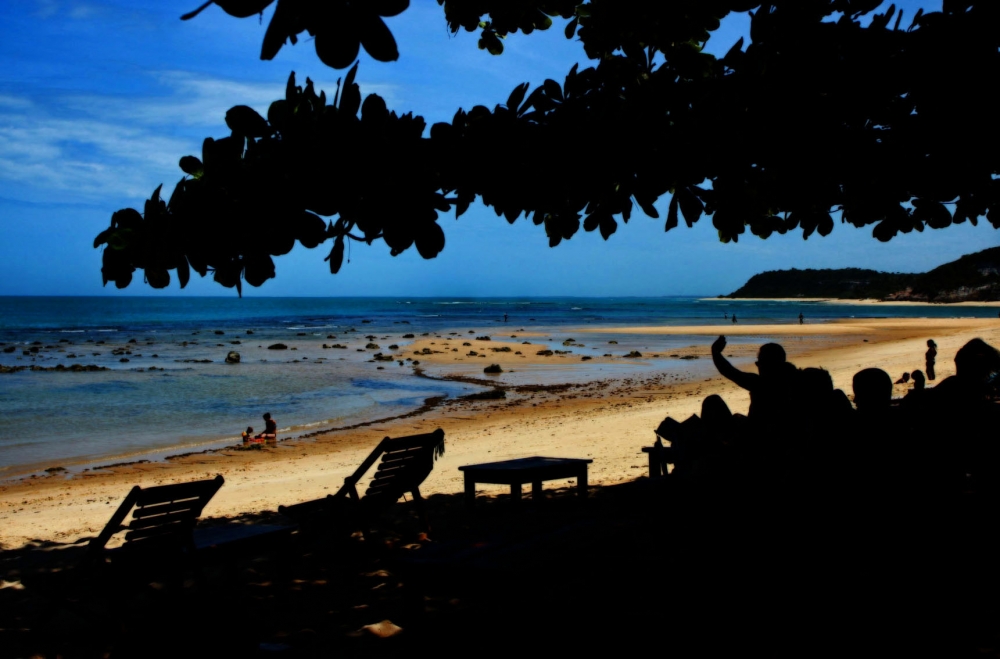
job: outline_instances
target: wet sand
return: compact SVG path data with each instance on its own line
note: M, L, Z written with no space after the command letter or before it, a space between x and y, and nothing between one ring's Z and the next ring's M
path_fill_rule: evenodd
M90 471L68 477L58 472L45 477L27 478L0 486L0 547L15 548L33 540L71 541L98 533L132 485L152 486L223 475L227 482L205 510L204 517L228 517L268 510L335 492L381 438L445 429L447 449L420 490L425 494L462 492L461 465L535 455L593 458L589 480L596 485L616 483L647 475L642 447L653 443L653 430L666 415L681 419L699 411L702 398L713 393L721 394L734 412L746 412L749 397L709 369L709 347L721 327L645 327L559 330L585 346L592 332L618 337L619 345L601 344L598 356L584 362L581 353L538 355L550 345L537 342L532 332L510 332L518 338L493 337L488 341L463 336L420 338L403 349L434 377L456 375L484 383L499 382L507 390L504 400L450 400L419 414L382 423L283 442L256 450L226 450L194 454L162 462L138 463ZM959 347L975 336L1000 346L1000 321L993 319L866 319L802 325L741 325L723 328L731 339L726 351L738 366L749 370L759 340L776 340L784 345L790 360L800 367L817 366L829 370L836 386L850 394L852 374L871 365L885 369L896 380L904 370L924 369L925 339L932 338L938 342L938 380L955 373L952 358ZM613 369L609 378L600 366L623 359L624 346L645 335L685 335L706 337L627 376ZM526 367L574 373L569 382L526 386L482 374L483 367L496 363L507 372ZM504 492L503 486L481 486L485 494ZM691 369L679 369L677 360L690 359ZM906 388L898 385L896 395L904 395Z

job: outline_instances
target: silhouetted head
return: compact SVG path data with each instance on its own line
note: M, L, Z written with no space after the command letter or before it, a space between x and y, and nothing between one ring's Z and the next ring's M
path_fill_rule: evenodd
M1000 371L1000 352L981 339L977 338L967 342L955 355L956 373L960 379L979 385L985 384L996 374Z
M854 398L857 409L862 412L872 412L888 408L891 401L893 383L887 372L877 368L867 368L854 375L853 382Z
M767 343L760 347L756 364L758 371L761 375L766 375L778 372L778 368L786 362L786 355L784 349L778 343Z
M912 378L914 385L914 389L918 390L922 390L925 388L926 380L925 376L921 370L915 370L912 374Z
M930 339L928 340L927 341L927 346L931 348L936 348L937 346L934 340Z
M271 415L269 412L263 414L263 419L266 421L271 419Z
M834 387L831 375L826 370L819 368L805 368L801 370L799 382L803 393L807 395L825 394L833 391Z
M724 400L718 395L713 394L704 399L701 410L701 417L703 421L709 421L721 419L728 420L733 415Z

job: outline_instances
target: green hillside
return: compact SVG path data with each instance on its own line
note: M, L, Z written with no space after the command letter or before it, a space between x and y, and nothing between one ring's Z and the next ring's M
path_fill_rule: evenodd
M961 257L955 261L940 266L926 273L886 273L859 268L790 270L770 271L753 276L744 286L727 296L731 298L797 298L874 299L885 300L947 302L1000 300L1000 246Z

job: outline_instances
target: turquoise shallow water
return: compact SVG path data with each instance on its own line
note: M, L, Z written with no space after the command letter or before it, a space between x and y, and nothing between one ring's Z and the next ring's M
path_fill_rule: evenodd
M246 425L261 426L260 414L270 410L286 435L395 416L418 408L428 397L461 395L476 390L473 385L415 377L409 365L369 363L373 350L363 350L371 335L384 348L394 343L405 347L407 333L459 331L503 335L522 328L542 332L557 349L571 327L609 327L609 334L574 337L588 344L574 354L602 354L615 326L710 324L728 325L722 313L737 313L741 323L795 322L800 311L812 322L845 317L996 317L996 308L904 306L883 307L807 303L703 300L697 298L365 299L182 298L102 297L98 298L0 297L0 350L0 365L14 366L98 365L111 370L95 372L24 371L0 375L0 409L4 430L0 437L0 477L50 466L184 450L230 443ZM621 376L626 373L705 368L689 362L652 361L616 366L525 368L503 377L513 383L547 383ZM615 349L659 352L706 341L704 337L644 337L624 340ZM240 365L223 363L228 350L240 351ZM279 341L296 350L273 351L266 347ZM323 349L323 343L348 345L346 350Z

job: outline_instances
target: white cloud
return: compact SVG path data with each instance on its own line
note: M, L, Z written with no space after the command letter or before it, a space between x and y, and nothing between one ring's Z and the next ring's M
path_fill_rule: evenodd
M79 96L67 99L68 105L79 111L90 111L100 105L101 112L125 120L149 126L162 126L172 129L179 127L199 127L225 130L225 111L236 105L248 105L265 117L271 102L285 97L285 83L250 83L207 77L185 72L170 71L157 74L157 79L169 91L167 95L142 99L123 98L119 99L93 95ZM362 87L362 96L375 92L385 99L389 107L393 107L395 86L370 84ZM330 103L337 88L335 80L313 81L317 93L324 89ZM307 78L297 77L297 85L304 86Z
M224 136L228 131L224 123L225 112L235 104L249 105L265 115L271 102L284 96L284 83L246 83L179 72L166 72L156 75L167 93L146 98L81 95L35 101L15 95L0 95L0 195L36 201L53 193L65 196L64 201L91 201L113 197L144 199L159 183L164 183L167 196L183 174L176 165L181 156L200 153L201 140L207 136ZM366 94L376 92L391 100L394 87L370 85L361 90ZM331 100L337 85L325 82L316 89L326 89Z
M183 176L176 164L180 156L192 151L192 144L185 140L159 136L150 131L87 118L79 119L54 118L36 114L0 112L0 189L8 190L5 195L31 199L47 198L52 194L64 196L66 200L88 200L118 196L141 198L147 196L160 181L172 182Z

